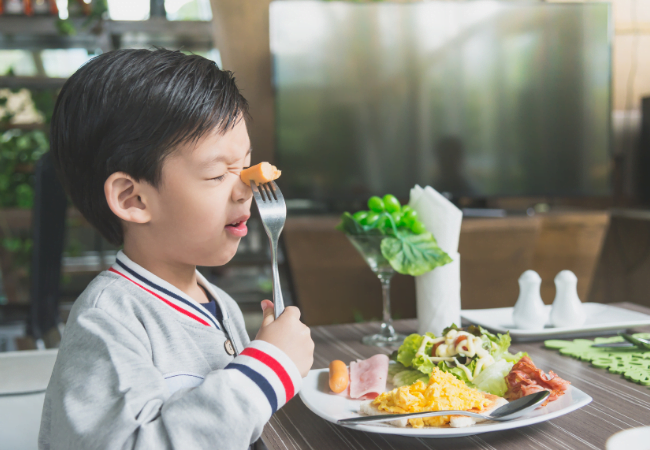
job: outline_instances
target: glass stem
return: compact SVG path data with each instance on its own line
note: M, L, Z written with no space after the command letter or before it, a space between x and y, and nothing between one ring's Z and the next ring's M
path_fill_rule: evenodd
M379 275L380 280L382 285L383 307L383 322L381 326L381 330L380 334L387 338L393 337L395 335L395 331L392 325L391 309L390 300L390 284L392 276L392 273L385 273Z

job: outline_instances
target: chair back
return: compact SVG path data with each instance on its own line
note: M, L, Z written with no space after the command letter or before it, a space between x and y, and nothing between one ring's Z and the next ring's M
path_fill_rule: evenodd
M65 234L65 222L67 202L67 198L63 188L57 177L50 152L46 152L36 164L35 173L35 193L33 211L33 245L31 267L30 292L30 315L28 321L27 332L35 339L38 348L44 348L43 337L48 330L60 324L58 308L59 287Z

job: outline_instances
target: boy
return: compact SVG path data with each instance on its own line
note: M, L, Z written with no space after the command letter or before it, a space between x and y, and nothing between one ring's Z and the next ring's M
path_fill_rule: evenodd
M225 265L234 255L250 215L251 191L239 178L240 170L250 165L250 143L246 128L247 102L238 91L231 73L219 70L213 62L199 56L161 50L119 50L98 56L79 69L65 84L56 103L51 130L51 151L60 177L75 206L112 244L123 245L115 264L92 281L72 307L45 399L39 438L40 449L126 448L131 449L202 448L243 449L260 437L263 427L273 413L297 393L312 364L314 345L296 307L288 307L278 319L273 321L273 304L263 300L264 320L255 340L249 343L240 308L227 294L207 282L195 267Z

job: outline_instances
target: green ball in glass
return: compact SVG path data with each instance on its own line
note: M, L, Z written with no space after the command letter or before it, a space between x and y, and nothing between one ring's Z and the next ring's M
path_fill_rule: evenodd
M387 211L393 213L391 212L396 212L400 211L401 207L400 203L396 197L390 194L388 194L383 197L383 203L386 210Z
M375 212L371 212L362 220L362 225L370 226L375 224L378 220L380 218L380 214Z
M384 203L381 198L377 196L372 196L368 201L368 206L370 210L379 213L384 211L385 209Z
M418 220L418 215L416 211L411 209L403 213L402 217L401 224L405 226L410 227Z
M357 222L362 223L363 219L365 219L369 214L369 212L367 211L359 211L355 213L354 212L353 217Z
M411 229L411 231L416 234L422 234L426 232L427 232L427 230L425 226L422 222L418 221L416 221L412 224Z

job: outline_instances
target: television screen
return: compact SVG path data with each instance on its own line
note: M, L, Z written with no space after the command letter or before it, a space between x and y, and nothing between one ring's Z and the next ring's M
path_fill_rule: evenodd
M609 191L611 34L609 4L558 4L479 1L468 2L376 3L357 4L340 2L280 1L270 4L270 26L276 108L276 150L278 166L283 170L281 186L286 197L338 203L363 199L370 195L390 193L406 199L413 184L428 185L453 195L483 198L497 196L564 196L607 195Z

